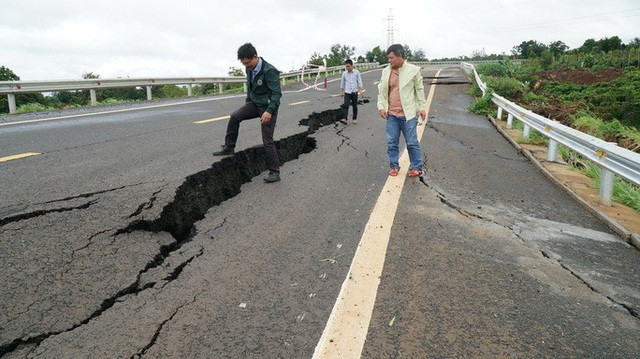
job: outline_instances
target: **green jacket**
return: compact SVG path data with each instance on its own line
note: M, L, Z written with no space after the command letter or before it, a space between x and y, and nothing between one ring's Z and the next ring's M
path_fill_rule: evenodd
M419 110L425 110L426 104L423 80L420 67L409 63L405 61L403 65L399 70L399 76L400 98L404 114L407 120L415 118ZM389 105L388 101L389 85L389 77L391 72L391 68L389 65L383 69L381 79L378 86L379 90L377 106L378 110L384 110L388 111Z
M280 72L272 65L262 59L262 67L253 80L251 78L251 70L247 69L247 95L246 102L253 102L260 108L273 115L277 113L280 104L280 100L282 96L280 82Z

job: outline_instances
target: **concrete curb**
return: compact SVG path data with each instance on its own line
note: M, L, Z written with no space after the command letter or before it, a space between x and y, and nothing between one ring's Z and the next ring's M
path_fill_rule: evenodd
M510 137L508 133L504 130L493 116L487 114L487 116L496 129L521 153L531 161L545 176L571 196L575 201L581 205L595 216L602 221L614 232L624 240L640 250L640 234L634 234L625 228L616 221L604 213L599 210L577 194L567 185L558 179L548 170L544 167L540 161L535 157L531 151L521 146L520 144Z

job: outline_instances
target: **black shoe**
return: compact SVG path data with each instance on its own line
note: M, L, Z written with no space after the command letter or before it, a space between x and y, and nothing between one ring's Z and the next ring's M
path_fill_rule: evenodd
M213 153L214 156L220 156L233 155L235 152L233 147L222 145L222 149L220 151L214 152Z
M280 181L279 171L269 171L269 172L268 176L264 178L264 181L268 183L270 183Z

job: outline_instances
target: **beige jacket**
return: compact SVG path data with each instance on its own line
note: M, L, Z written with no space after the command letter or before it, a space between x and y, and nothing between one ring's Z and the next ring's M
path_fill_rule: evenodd
M403 110L407 120L415 118L420 110L426 110L426 102L422 75L420 67L409 63L405 61L402 67L399 68L399 78L400 98ZM379 92L377 105L378 109L388 111L389 105L388 97L389 89L389 78L392 68L388 66L383 69L381 79L378 85Z

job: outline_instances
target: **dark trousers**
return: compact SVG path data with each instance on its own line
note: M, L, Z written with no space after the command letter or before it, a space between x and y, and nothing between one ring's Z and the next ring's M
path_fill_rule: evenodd
M265 110L257 107L253 102L249 102L231 114L230 117L227 128L225 140L225 145L233 148L236 144L239 132L240 122L249 119L257 118L261 117ZM279 171L279 160L277 150L274 143L273 136L276 124L277 113L272 114L271 120L267 123L261 123L262 137L266 155L268 169L272 171Z
M358 93L354 93L344 93L344 103L342 106L343 109L342 116L343 119L347 119L350 104L352 105L353 109L353 119L357 119L357 115L358 111L357 106L358 97Z

